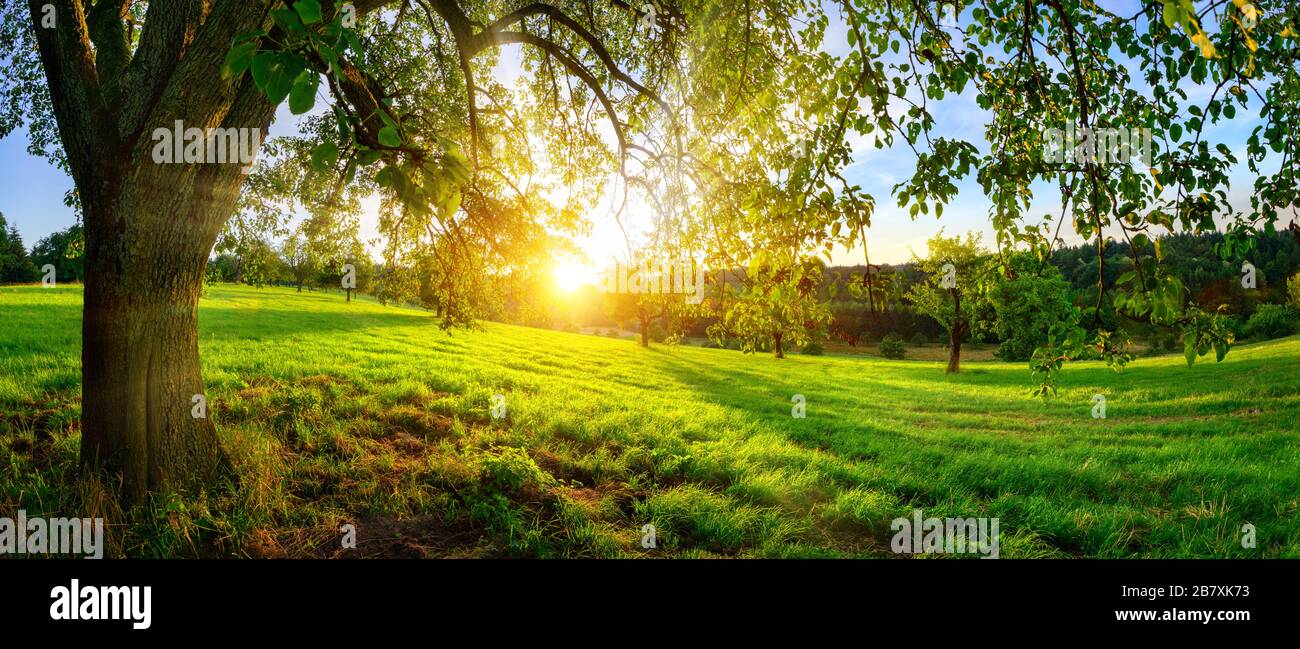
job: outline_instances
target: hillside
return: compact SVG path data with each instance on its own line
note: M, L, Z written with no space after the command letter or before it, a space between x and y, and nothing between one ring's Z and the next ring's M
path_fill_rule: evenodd
M945 376L942 363L831 355L774 358L687 346L640 348L631 341L486 323L479 331L443 331L427 313L329 294L221 285L202 301L199 328L207 399L239 479L197 498L158 501L148 513L124 516L95 485L77 479L81 294L79 288L0 287L0 511L107 517L113 555L146 556L890 556L890 521L921 507L927 516L989 516L1001 519L1001 556L1300 556L1300 430L1300 337L1235 348L1221 364L1201 362L1188 369L1180 355L1139 359L1121 374L1091 362L1067 368L1058 397L1046 403L1027 396L1031 380L1025 365L972 361L959 376ZM1243 550L1238 537L1245 522L1258 528L1259 550ZM357 525L358 549L339 548L339 527ZM642 525L655 525L657 548L641 548ZM1106 396L1106 419L1091 417L1093 394ZM792 396L806 398L806 418L792 418ZM491 417L496 394L504 396L505 418Z

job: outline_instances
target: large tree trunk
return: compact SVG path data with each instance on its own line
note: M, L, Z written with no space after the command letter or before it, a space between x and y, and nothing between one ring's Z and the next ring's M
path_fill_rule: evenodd
M185 163L153 159L154 133L180 124L187 128L257 129L264 135L276 111L247 73L227 80L220 71L234 36L269 26L272 0L151 3L134 52L127 22L129 3L27 0L62 147L82 205L86 244L83 328L82 464L121 475L125 504L139 503L146 494L210 483L225 464L209 411L197 418L194 397L203 393L197 342L197 306L205 265L216 237L233 212L245 170L241 163ZM58 16L57 30L36 27L53 4ZM379 2L358 3L358 14L375 9Z
M639 317L640 327L640 346L644 347L648 347L649 343L649 336L650 322L648 317Z
M88 202L85 299L83 319L83 399L81 457L83 465L121 477L124 502L139 503L147 494L211 483L228 464L219 446L200 372L197 332L197 306L207 257L219 223L224 201L169 193L163 201L157 192L131 186ZM201 228L177 227L154 215L205 226ZM204 398L202 408L197 407L196 395Z
M774 344L774 357L780 359L784 357L782 342L783 337L781 332L774 332L773 336Z

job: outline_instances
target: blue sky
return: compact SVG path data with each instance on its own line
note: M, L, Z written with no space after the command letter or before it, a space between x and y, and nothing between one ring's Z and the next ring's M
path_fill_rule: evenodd
M946 208L942 219L924 215L914 221L892 199L892 185L909 176L915 164L912 152L904 144L878 151L861 139L854 140L854 162L845 176L876 197L877 207L869 237L873 262L895 263L909 260L912 251L925 255L925 241L942 226L950 234L972 230L984 232L987 244L993 241L988 222L988 204L973 175L959 185L960 193ZM63 204L63 196L72 186L72 180L44 159L28 155L26 129L19 129L0 142L0 210L11 225L16 225L29 247L41 238L75 223L73 211ZM964 94L931 104L937 126L935 135L961 138L982 144L985 115L976 105L973 83ZM1244 143L1258 120L1257 100L1231 120L1207 125L1205 136L1211 142L1224 142L1244 160ZM591 215L593 234L582 244L592 258L608 247L609 236L616 228L607 216L607 209L598 206ZM1036 198L1028 220L1035 223L1046 213L1059 214L1059 196L1053 187L1036 187ZM1243 163L1235 170L1230 198L1237 206L1246 206L1253 179ZM506 49L497 66L497 76L504 82L518 73L518 49ZM296 119L283 106L271 131L272 136L296 133ZM833 53L847 48L842 26L833 24L824 47ZM364 239L376 238L374 202L362 217ZM1099 3L1110 11L1131 16L1136 2L1112 1ZM834 263L861 263L861 250L836 252ZM1205 103L1210 87L1188 88L1189 103ZM1065 227L1062 232L1068 243L1078 243L1077 239Z

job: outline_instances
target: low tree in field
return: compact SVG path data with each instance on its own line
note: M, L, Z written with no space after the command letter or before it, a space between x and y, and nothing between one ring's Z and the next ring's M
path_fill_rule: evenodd
M720 320L711 330L711 337L720 342L730 337L740 340L742 351L750 352L770 349L776 358L784 358L786 349L798 349L812 341L823 339L831 318L829 304L818 297L822 280L823 266L817 259L804 259L800 264L778 259L774 264L763 261L752 265L743 276L743 287L726 298L726 307Z
M286 274L285 279L295 286L298 292L302 292L304 286L319 270L320 260L312 255L313 250L309 247L305 237L299 232L294 232L282 243L280 251L280 260Z
M670 293L638 294L620 293L607 293L600 296L605 308L605 314L615 322L635 322L639 336L639 345L646 348L655 337L656 332L661 332L665 336L681 336L688 328L701 311L701 307L687 303L685 295Z
M936 320L948 334L949 359L946 372L951 373L959 372L962 343L973 335L978 335L988 328L992 309L989 299L989 284L998 277L994 257L982 246L982 236L976 233L969 233L965 236L944 237L942 230L928 241L928 254L926 258L914 260L926 275L925 281L912 287L907 296L920 312Z

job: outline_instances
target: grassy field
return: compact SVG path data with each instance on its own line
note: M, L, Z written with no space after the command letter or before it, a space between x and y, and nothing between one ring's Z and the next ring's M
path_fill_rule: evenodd
M1186 367L1181 355L1136 360L1123 374L1089 362L1067 368L1058 397L1046 403L1027 396L1031 381L1025 365L972 361L961 375L945 376L941 361L887 361L863 356L793 356L783 360L691 346L640 348L631 341L486 323L481 330L445 332L423 311L344 301L342 295L220 286L201 303L200 332L205 381L214 419L237 468L237 478L207 493L161 499L140 511L120 512L95 481L78 472L80 289L0 286L0 515L106 516L112 556L334 557L339 556L691 557L890 556L890 520L922 507L926 516L989 516L1001 519L1001 557L1153 557L1300 556L1300 337L1235 348L1223 363ZM1259 548L1246 551L1238 539L1243 523L1256 525ZM356 524L359 547L341 550L339 526ZM1098 392L1107 398L1107 418L1093 419L1090 397ZM643 549L639 543L646 522L657 528L657 549ZM791 399L798 393L806 398L806 418L793 418ZM504 395L505 419L490 416L496 394Z

